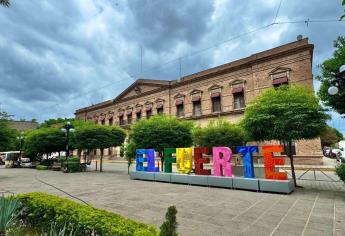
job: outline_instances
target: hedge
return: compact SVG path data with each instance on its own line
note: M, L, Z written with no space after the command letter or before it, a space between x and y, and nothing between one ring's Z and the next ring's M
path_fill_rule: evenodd
M82 171L80 165L80 159L77 157L69 157L67 160L68 166L68 170L71 172L78 172ZM60 157L59 162L61 163L61 167L64 168L67 166L66 163L66 157Z
M47 170L48 168L48 166L42 165L37 165L36 168L38 170Z
M17 195L16 198L21 202L22 212L19 217L26 224L47 231L50 227L52 222L55 222L57 226L62 227L67 224L67 231L73 230L76 231L76 235L91 235L94 230L95 235L102 235L106 236L110 235L125 236L151 236L158 235L158 230L154 227L125 218L117 214L78 203L71 200L40 192L34 192L25 194Z

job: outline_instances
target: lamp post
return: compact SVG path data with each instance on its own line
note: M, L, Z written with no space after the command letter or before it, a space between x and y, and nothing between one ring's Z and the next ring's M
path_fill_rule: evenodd
M335 79L331 82L335 83L330 87L329 86L328 93L331 95L336 95L339 91L339 89L344 90L345 88L345 65L342 65L339 70L339 73L335 74Z
M21 131L20 136L16 137L20 144L19 151L20 151L19 156L19 163L21 162L22 154L22 150L24 139L24 132L22 132Z
M65 154L66 158L66 171L68 171L68 162L69 150L70 152L69 147L69 138L70 132L74 132L75 130L72 124L68 121L64 127L62 128L61 129L62 132L66 133L66 156Z

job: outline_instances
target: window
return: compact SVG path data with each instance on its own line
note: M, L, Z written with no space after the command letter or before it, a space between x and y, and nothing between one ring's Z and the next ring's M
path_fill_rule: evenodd
M110 118L109 121L109 125L112 126L113 124L113 118Z
M234 101L234 109L240 109L245 107L244 93L243 92L239 92L237 93L233 93Z
M124 121L123 116L120 116L119 119L119 123L120 125L124 125Z
M146 118L149 119L152 115L152 110L147 110L146 113Z
M195 101L193 101L193 116L200 116L202 114L201 109L201 101L199 100Z
M221 112L221 102L220 93L212 93L211 97L212 103L212 112Z
M163 107L159 108L157 108L157 114L163 114Z
M132 114L128 114L127 117L127 123L130 124L132 123Z
M141 118L141 111L140 111L136 113L136 120L138 120L138 122Z
M181 117L184 116L184 109L183 102L182 104L178 104L176 107L176 115L177 117Z
M101 125L105 125L105 119L104 119L102 120L101 121Z
M282 85L288 85L288 78L287 76L283 76L283 77L274 78L272 82L272 83L274 87L278 87Z

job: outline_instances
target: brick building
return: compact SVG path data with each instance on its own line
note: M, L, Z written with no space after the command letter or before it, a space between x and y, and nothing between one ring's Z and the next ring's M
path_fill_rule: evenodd
M131 85L114 99L77 110L75 114L78 119L91 120L102 125L119 125L125 128L140 119L145 119L160 113L177 117L181 119L192 120L202 125L207 124L207 119L221 117L233 122L239 121L243 115L246 104L252 100L265 89L286 84L298 84L313 89L312 63L313 55L313 45L308 43L308 39L306 38L258 53L242 59L209 69L171 81L163 80L139 79ZM299 141L295 143L297 156L296 163L314 164L322 162L321 144L319 139Z
M8 120L8 125L10 128L15 129L21 132L23 131L27 131L36 129L38 127L38 123L34 121L18 121L10 120L9 122Z

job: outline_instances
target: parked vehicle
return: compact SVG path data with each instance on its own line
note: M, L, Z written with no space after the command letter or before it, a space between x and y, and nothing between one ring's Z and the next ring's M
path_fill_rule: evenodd
M1 152L0 155L4 157L3 159L5 164L6 169L7 168L20 167L20 151L11 151L7 152Z
M36 166L36 162L32 162L30 158L21 158L20 165L20 167L25 168L35 168Z
M4 165L5 163L5 154L1 153L0 154L0 165Z

